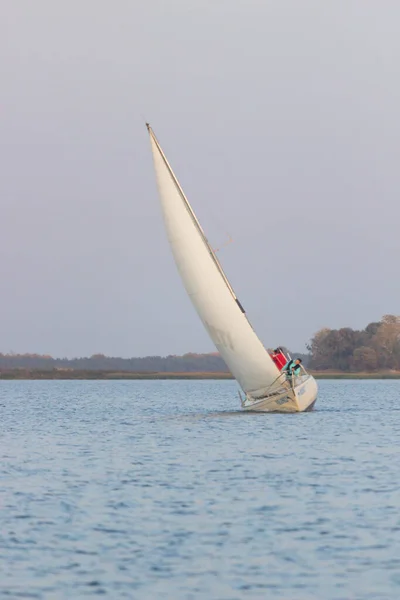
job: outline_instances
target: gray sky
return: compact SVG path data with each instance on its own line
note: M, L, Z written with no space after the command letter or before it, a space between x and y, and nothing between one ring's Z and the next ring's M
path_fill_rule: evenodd
M130 356L214 350L180 282L163 229L145 123L149 119L211 242L217 247L225 243L228 231L235 241L218 252L222 264L261 339L267 345L285 344L299 351L318 327L361 327L387 313L400 313L399 237L400 45L400 3L396 0L116 0L0 0L1 145L0 210L1 351L50 353L55 356L77 356L101 352L110 355Z

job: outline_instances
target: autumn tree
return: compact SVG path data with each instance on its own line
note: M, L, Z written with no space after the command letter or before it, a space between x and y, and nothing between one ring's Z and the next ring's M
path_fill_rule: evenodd
M376 351L372 347L362 346L355 349L352 356L351 365L355 371L366 371L371 372L376 370L378 366L378 359Z
M325 328L318 331L311 340L308 348L311 354L310 367L319 370L334 369L344 371L356 370L361 371L373 371L377 369L400 369L400 317L393 315L385 315L380 322L371 322L364 330L359 331L348 328L343 328L336 330L332 330Z
M377 330L371 341L372 345L376 350L379 356L379 365L383 368L395 369L400 368L400 316L389 315L385 315L382 319L380 327Z

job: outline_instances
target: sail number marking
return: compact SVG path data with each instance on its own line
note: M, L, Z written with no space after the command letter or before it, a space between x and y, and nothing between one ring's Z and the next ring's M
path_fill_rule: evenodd
M229 348L230 350L234 350L234 345L231 336L228 332L221 330L207 323L206 324L210 334L216 345L219 345L225 348Z
M276 399L276 404L281 405L282 405L288 402L289 400L289 398L288 397L284 397L282 398L281 398L277 400Z

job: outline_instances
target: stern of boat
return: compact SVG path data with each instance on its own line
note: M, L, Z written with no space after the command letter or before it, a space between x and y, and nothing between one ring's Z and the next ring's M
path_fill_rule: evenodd
M304 412L312 410L315 404L317 398L318 390L317 382L312 375L307 374L307 375L298 378L299 381L295 387L294 390L296 397L299 412Z

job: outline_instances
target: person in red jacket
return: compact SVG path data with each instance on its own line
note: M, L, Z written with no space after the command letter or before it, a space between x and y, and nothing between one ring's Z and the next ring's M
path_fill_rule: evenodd
M271 357L278 369L280 370L284 367L287 362L287 359L282 350L279 346L271 353Z

